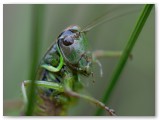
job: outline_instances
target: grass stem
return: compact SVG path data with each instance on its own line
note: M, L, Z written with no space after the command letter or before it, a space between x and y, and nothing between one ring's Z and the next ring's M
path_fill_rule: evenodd
M131 35L128 42L125 47L122 53L122 56L121 56L119 61L111 77L111 80L110 81L109 86L106 90L102 100L103 103L107 103L112 92L115 87L116 83L117 83L122 72L124 68L127 61L128 57L130 54L140 33L141 32L144 25L147 20L148 17L154 5L152 4L146 4L143 9L138 19ZM103 110L101 109L97 109L95 116L96 115L101 115L103 112Z

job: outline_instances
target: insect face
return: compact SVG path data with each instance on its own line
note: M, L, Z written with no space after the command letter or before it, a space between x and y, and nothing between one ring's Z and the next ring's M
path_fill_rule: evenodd
M58 37L58 44L59 46L65 61L67 64L68 65L75 69L79 71L83 74L85 75L89 75L90 73L90 69L91 61L89 61L90 57L86 52L87 52L87 48L88 46L86 36L83 32L82 33L80 27L76 25L72 25L74 26L70 26L63 31Z

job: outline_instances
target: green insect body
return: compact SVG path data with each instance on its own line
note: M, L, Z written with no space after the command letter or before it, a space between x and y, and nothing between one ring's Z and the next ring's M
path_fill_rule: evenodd
M92 54L87 49L88 47L87 40L85 32L82 32L79 26L75 25L72 25L65 29L58 37L55 43L51 45L51 46L46 53L42 59L40 63L36 78L36 83L37 87L36 92L36 99L33 116L34 115L67 115L67 112L70 105L76 104L77 100L81 98L93 103L98 106L109 112L110 115L115 115L114 111L106 106L102 103L94 98L91 97L86 95L80 94L79 92L83 87L79 78L80 74L87 77L91 75L92 74L91 67L92 69L92 64L97 60L93 59ZM28 81L24 81L22 85L22 90L26 104L28 103L27 92L28 88L27 90L28 85L32 82Z
M112 15L108 18L108 12L104 15L95 20L82 29L77 25L73 25L68 27L60 33L56 40L49 48L46 53L43 57L40 63L36 77L35 86L36 84L36 99L34 107L33 115L67 115L68 108L72 105L76 105L78 99L83 99L105 110L110 115L115 115L114 111L98 100L90 96L82 94L80 91L83 87L79 76L82 75L88 77L93 74L92 67L93 63L97 63L101 67L100 62L95 58L103 56L114 57L118 57L122 55L121 51L116 52L114 51L99 51L92 53L88 51L88 41L86 37L86 33L95 27L103 23L108 21L128 14L138 10L134 10L128 11L121 13L116 16ZM29 87L31 83L31 80L27 80L22 83L22 92L24 99L26 107L28 104L28 99ZM100 69L100 73L102 76L102 69Z
M74 91L78 91L80 87L77 86L82 86L80 82L78 80L78 73L81 73L85 75L90 75L88 68L90 68L90 61L86 61L88 60L86 52L87 48L87 41L85 37L84 33L80 33L79 28L80 27L74 26L70 26L70 27L63 31L59 37L58 37L56 42L50 48L46 54L43 58L40 64L40 72L42 73L38 73L37 80L41 80L51 82L57 83L63 85L68 84L68 86L68 87ZM67 95L63 92L52 89L44 88L46 89L42 88L41 89L38 95L40 94L39 98L38 99L42 101L38 104L39 110L40 108L42 112L39 111L35 114L56 115L65 115L69 105L74 103L76 98L71 97ZM60 55L64 61L63 65L62 66L59 71L55 72L53 72L47 67L56 67L59 65L60 61ZM65 83L68 79L68 83L67 82Z

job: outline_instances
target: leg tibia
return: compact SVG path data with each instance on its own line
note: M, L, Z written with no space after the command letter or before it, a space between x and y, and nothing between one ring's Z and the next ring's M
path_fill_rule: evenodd
M96 105L97 105L103 109L105 109L110 115L115 116L116 115L113 109L111 109L101 102L94 98L86 95L80 94L70 90L65 90L65 93L70 96L80 98L82 98Z

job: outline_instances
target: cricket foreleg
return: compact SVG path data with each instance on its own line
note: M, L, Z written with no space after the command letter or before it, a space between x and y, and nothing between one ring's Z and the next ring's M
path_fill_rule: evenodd
M54 67L51 65L45 64L41 65L41 67L47 69L47 70L52 72L56 72L60 71L61 67L62 68L64 61L63 63L63 59L64 58L60 57L60 62L58 66L59 67Z
M66 89L65 92L66 94L73 97L82 98L92 103L97 105L102 108L106 110L111 116L115 116L116 115L113 109L111 109L108 107L103 103L92 97L78 93L75 92L69 89Z
M98 50L92 53L92 61L93 63L97 63L98 67L99 65L100 71L100 75L103 76L103 71L102 66L99 60L99 58L120 58L118 57L122 56L122 51L108 51L102 50ZM130 53L129 58L132 59L132 55Z
M103 58L101 57L105 58L103 57L111 58L115 58L113 57L118 58L121 56L122 56L122 51L108 51L102 50L98 50L94 52L93 51L93 56L95 56L97 58ZM128 57L131 59L132 59L132 55L131 53Z
M60 55L60 61L58 66L57 67L53 67L52 65L45 64L41 65L41 67L47 69L47 70L52 72L56 72L60 71L64 63L64 61L62 55L58 46L57 44L57 48Z

